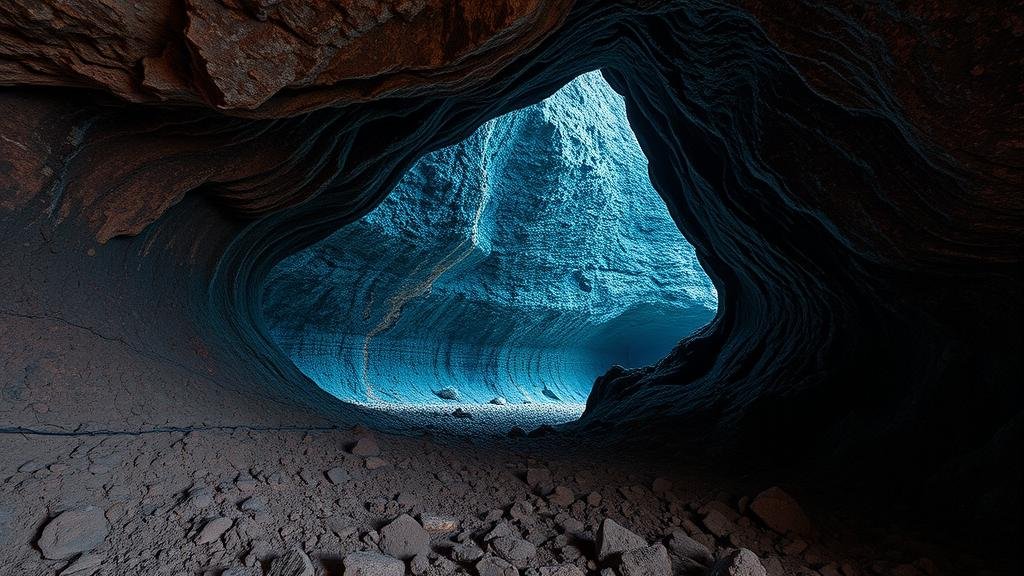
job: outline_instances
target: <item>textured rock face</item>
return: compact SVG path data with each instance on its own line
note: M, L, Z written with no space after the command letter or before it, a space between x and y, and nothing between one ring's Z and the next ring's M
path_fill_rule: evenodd
M420 402L444 399L484 403L498 396L514 402L585 401L595 378L613 364L638 366L659 360L681 339L710 320L717 304L714 289L650 183L646 161L627 123L623 101L596 72L578 78L543 102L490 121L461 144L428 155L414 166L388 198L369 215L309 249L282 262L268 280L263 306L273 335L299 366L323 388L343 399Z
M110 2L54 21L70 3L5 2L0 17L4 93L0 97L0 291L3 301L0 421L7 427L89 431L239 423L329 424L361 417L317 388L271 343L262 315L263 283L276 264L370 212L419 157L464 139L488 120L542 99L581 73L598 68L626 100L631 126L650 161L652 181L717 286L720 298L717 319L652 368L606 374L592 392L582 425L617 425L624 432L750 448L769 458L830 454L890 483L903 471L909 483L956 495L927 494L931 501L965 500L1004 520L1018 510L1022 427L1021 304L1022 205L1020 16L995 3L918 3L878 6L859 3L593 1L559 3L449 2L463 13L504 15L481 27L459 19L410 19L436 32L431 42L397 27L400 17L370 28L391 33L350 52L366 64L305 86L304 59L280 64L279 73L297 78L265 101L268 90L228 89L264 69L248 57L208 69L182 39L207 2L131 3L132 17L120 17L128 3ZM143 94L147 58L165 52L187 72L164 84L185 95L164 100ZM281 19L275 9L262 16L225 1L226 10L245 21L220 27L234 32ZM402 72L374 54L432 54L426 67ZM293 21L292 30L312 29L316 14ZM218 109L229 93L240 108Z

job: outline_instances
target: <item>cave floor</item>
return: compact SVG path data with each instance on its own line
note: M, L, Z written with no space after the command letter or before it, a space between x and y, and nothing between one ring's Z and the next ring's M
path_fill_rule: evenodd
M12 575L95 574L241 575L284 574L341 574L344 558L355 552L384 550L396 555L386 524L405 512L432 528L429 553L407 564L412 574L486 574L477 556L505 555L528 574L552 575L597 574L606 564L598 561L599 526L608 517L650 542L667 545L676 574L705 573L682 538L672 534L680 530L721 556L738 546L756 551L770 574L836 575L979 573L975 565L964 569L963 558L948 559L942 549L912 540L884 541L885 533L902 533L880 524L876 536L865 537L864 521L858 524L797 490L801 506L814 523L813 533L784 536L768 528L749 504L750 498L770 485L757 478L723 479L698 466L680 466L678 455L653 460L603 446L576 446L564 438L489 441L453 438L390 436L362 429L328 430L221 428L184 432L54 436L5 434L0 439L0 564ZM95 505L93 526L81 521L55 536L65 551L53 552L55 515L67 510L85 510ZM296 546L311 557L314 572L273 572L274 560ZM800 516L784 506L776 515L785 522ZM511 537L488 542L491 531L508 529ZM79 557L74 544L92 539L91 549ZM44 559L44 550L62 559Z
M446 402L433 404L404 404L394 403L360 404L364 407L374 411L388 430L411 432L426 431L439 434L480 438L507 435L514 427L529 432L546 425L552 426L573 421L579 418L585 408L584 403L532 403L499 405L463 402Z

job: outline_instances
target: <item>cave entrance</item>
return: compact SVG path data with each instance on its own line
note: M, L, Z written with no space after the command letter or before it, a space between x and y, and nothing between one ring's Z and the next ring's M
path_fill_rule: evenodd
M269 276L264 303L270 334L298 367L324 390L345 401L372 406L416 426L475 432L560 423L579 417L594 380L614 363L630 367L655 363L680 340L708 322L715 314L718 294L648 178L646 160L629 126L623 99L609 87L598 71L578 77L545 101L489 121L463 142L422 157L376 210L319 243L282 261Z

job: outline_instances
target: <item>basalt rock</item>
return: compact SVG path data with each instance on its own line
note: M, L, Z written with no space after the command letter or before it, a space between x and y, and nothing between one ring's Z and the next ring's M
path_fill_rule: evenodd
M371 416L324 393L299 371L269 335L261 296L274 266L370 212L421 156L463 140L492 118L543 99L582 73L597 69L624 100L631 127L649 162L650 179L718 291L716 319L648 368L617 370L597 380L580 427L650 435L800 462L818 453L927 488L924 499L970 501L966 514L1018 525L1022 417L1021 374L1022 135L1020 91L1022 18L1000 3L913 3L897 6L853 3L596 1L406 2L340 3L300 12L300 3L162 2L6 2L0 10L0 287L0 337L5 355L0 371L0 419L8 429L35 428L56 432L251 424L326 427ZM45 415L26 408L46 404Z

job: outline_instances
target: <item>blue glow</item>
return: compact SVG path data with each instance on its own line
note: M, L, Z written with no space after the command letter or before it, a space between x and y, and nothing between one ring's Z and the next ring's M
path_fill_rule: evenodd
M653 362L713 317L717 302L715 290L648 179L647 162L627 123L623 101L596 72L581 76L543 102L488 122L463 143L423 157L375 211L323 242L281 263L273 273L264 299L274 338L308 376L329 392L345 400L361 402L439 403L441 390L454 389L460 402L485 403L500 395L511 403L584 402L595 378L614 364L636 366Z

